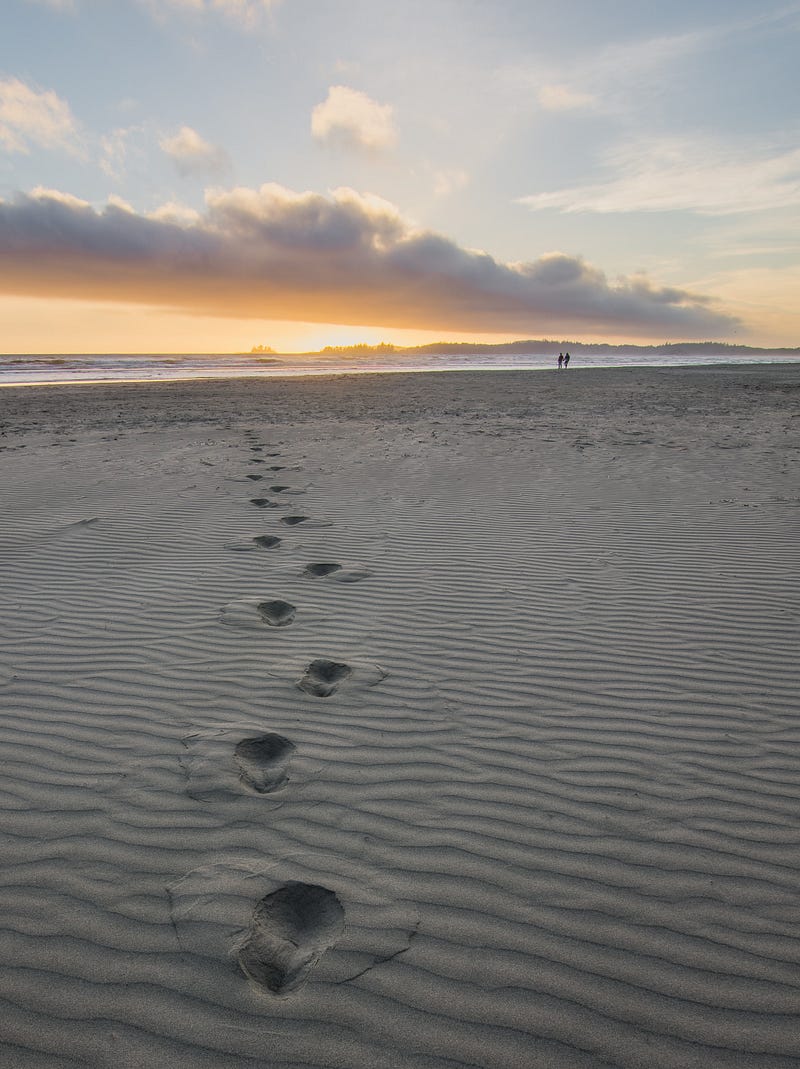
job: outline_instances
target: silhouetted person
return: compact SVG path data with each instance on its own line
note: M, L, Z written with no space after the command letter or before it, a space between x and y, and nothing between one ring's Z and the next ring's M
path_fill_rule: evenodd
M559 353L558 360L558 369L561 370L562 368L563 360L564 358L562 353Z
M568 367L569 363L570 357L569 353L566 353L564 357L564 366L565 370Z

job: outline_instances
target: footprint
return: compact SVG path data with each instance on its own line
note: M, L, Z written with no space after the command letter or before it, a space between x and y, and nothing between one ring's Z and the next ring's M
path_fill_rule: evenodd
M336 851L316 852L307 846L269 860L228 856L224 861L204 865L167 884L170 917L180 950L226 967L217 974L224 987L216 992L228 1004L241 1004L244 974L253 977L251 996L262 1000L289 994L308 978L326 985L346 984L374 968L390 969L413 945L420 922L419 910L410 902L397 897L397 874L374 867L355 855L338 856ZM270 800L250 798L249 805L270 806ZM262 985L264 972L273 977L274 986Z
M335 563L317 563L309 564L304 570L304 574L313 577L320 577L327 576L342 569L342 565Z
M293 787L301 791L308 782L322 773L323 767L308 756L299 751L291 740L252 722L248 723L226 724L195 731L181 739L183 750L180 756L180 767L186 778L186 793L197 802L229 805L248 799L250 805L257 799L265 800L267 795L279 797L291 779ZM247 894L248 904L242 919L242 928L246 925L254 896L252 892Z
M274 628L285 628L295 621L297 610L296 606L282 599L262 597L252 597L238 598L220 607L220 622L228 627L262 631ZM312 608L310 620L314 618L314 612ZM252 548L256 551L254 544Z
M260 481L265 477L259 473L255 473L253 474L247 474L246 477L247 478L254 481Z
M251 540L258 546L268 549L273 549L278 547L282 543L282 539L280 537L272 535L259 535L261 536L256 536Z
M310 971L326 951L336 944L344 929L344 910L336 894L332 891L319 885L291 881L263 898L254 909L247 938L238 953L238 963L247 977L275 994L286 994L300 987L307 979Z
M372 573L366 568L361 565L355 564L344 565L332 562L321 562L307 565L303 570L302 574L309 577L316 578L331 576L335 581L342 583L354 583L370 577Z
M328 659L321 658L310 662L302 678L295 683L298 688L310 694L320 697L328 697L335 693L340 683L352 674L352 668L345 663L332 661Z
M282 465L270 465L268 470L274 471L278 471L285 470L286 466ZM275 456L280 454L270 454L270 456Z
M91 517L69 523L52 530L42 532L41 537L42 541L49 539L61 539L77 533L92 529L101 523L99 517Z
M279 519L282 524L292 527L303 525L307 528L322 528L332 526L332 521L313 518L306 515L296 514L291 514L280 517ZM286 508L288 503L280 502Z
M276 733L267 733L262 735L242 739L236 745L234 752L234 760L239 769L240 779L259 794L265 794L274 791L286 783L288 779L287 767L290 758L296 747L290 740Z
M258 508L269 508L269 509L285 507L283 503L274 501L267 498L254 498L249 501Z
M296 612L296 607L288 602L279 599L261 602L256 607L257 612L264 621L272 626L280 627L289 625L293 622Z
M270 492L279 493L286 490L290 488L288 485L273 485L269 487Z

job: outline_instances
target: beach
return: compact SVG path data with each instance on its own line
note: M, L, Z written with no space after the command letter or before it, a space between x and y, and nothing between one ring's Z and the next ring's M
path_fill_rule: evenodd
M193 1069L797 1069L800 1061L800 364L727 367L576 369L565 372L466 372L0 389L0 570L0 795L1 823L0 1064L11 1069L189 1067Z

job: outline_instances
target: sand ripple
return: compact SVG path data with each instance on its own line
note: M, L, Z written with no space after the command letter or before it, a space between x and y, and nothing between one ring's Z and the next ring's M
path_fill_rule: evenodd
M259 1067L599 1069L796 1069L800 1040L800 767L796 467L788 391L764 371L757 420L745 380L633 372L571 381L570 408L543 376L538 399L527 378L427 376L406 380L403 423L375 418L392 385L364 379L355 395L331 394L339 421L313 416L321 385L294 384L311 406L299 425L235 392L226 409L207 384L189 389L199 414L163 432L121 402L121 438L103 441L103 407L82 392L89 428L69 451L28 436L1 461L9 502L0 548L4 595L0 609L1 792L0 1064L16 1067L117 1066ZM243 477L252 451L303 476L309 521L252 507Z

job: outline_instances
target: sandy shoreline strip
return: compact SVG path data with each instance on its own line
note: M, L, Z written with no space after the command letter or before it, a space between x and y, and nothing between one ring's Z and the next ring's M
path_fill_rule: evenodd
M0 1066L417 1069L598 1069L796 1069L800 1052L800 365L427 374L0 390L0 565L4 595L0 603Z

